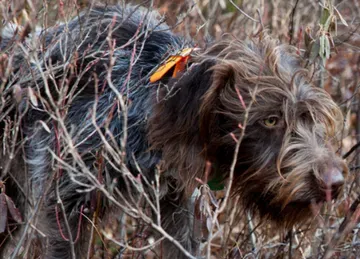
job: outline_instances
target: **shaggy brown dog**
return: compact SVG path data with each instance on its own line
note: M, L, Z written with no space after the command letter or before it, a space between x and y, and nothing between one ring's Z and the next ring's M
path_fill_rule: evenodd
M168 27L154 18L154 13L134 7L98 7L82 14L70 22L39 34L32 40L40 40L44 48L33 54L17 47L20 42L14 37L4 37L1 46L9 55L17 53L12 60L13 74L6 79L6 93L15 92L18 102L16 112L9 110L13 121L20 120L24 151L16 160L9 160L11 149L3 142L8 154L1 159L11 163L12 171L2 171L1 180L8 176L20 185L28 200L21 208L27 222L37 215L40 219L32 221L41 232L42 254L49 258L65 258L86 255L87 222L82 220L82 229L78 228L80 214L94 215L97 200L93 190L95 186L104 192L117 189L119 201L134 202L128 196L131 191L138 198L145 193L128 184L128 170L139 180L155 182L158 169L160 173L160 196L161 226L192 254L197 255L199 240L193 237L189 204L190 197L199 183L195 178L205 179L206 164L212 164L208 179L226 184L232 167L234 174L231 191L241 197L242 205L264 219L270 219L284 227L290 227L311 217L311 204L325 201L327 196L335 199L343 185L346 166L331 147L344 123L341 111L324 90L313 85L294 47L279 44L265 36L245 41L230 38L211 44L205 49L195 50L188 56L182 57L174 76L172 70L160 76L162 66L169 56L174 56L191 45L169 32ZM166 258L182 258L184 254L172 246L169 239L163 245ZM12 124L4 120L3 139L9 138L7 130ZM21 192L11 191L11 180L7 188L14 198L22 196ZM26 227L22 238L33 238L33 233ZM150 200L156 201L148 185L144 184ZM19 102L18 93L22 91L30 94ZM239 150L235 149L237 141L241 141ZM76 241L80 230L81 239ZM15 170L20 166L26 170ZM155 206L151 212L156 215Z

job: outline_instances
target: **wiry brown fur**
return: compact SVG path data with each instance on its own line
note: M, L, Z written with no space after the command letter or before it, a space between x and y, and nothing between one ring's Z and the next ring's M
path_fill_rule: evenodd
M195 66L206 68L197 72L190 71L174 83L173 87L180 90L176 98L158 104L150 124L150 138L152 146L163 150L163 171L171 170L170 177L175 178L179 189L191 194L197 183L194 178L204 179L205 165L207 160L213 164L210 178L221 176L225 183L229 172L236 143L230 133L238 137L242 130L237 124L246 122L245 136L241 143L232 187L233 193L239 195L245 207L259 213L263 218L267 217L286 227L305 221L312 215L311 204L325 201L325 191L332 188L332 198L336 197L342 184L333 187L326 179L334 169L346 175L347 169L344 161L335 154L333 146L337 141L343 125L343 117L339 108L324 90L313 85L308 71L302 67L302 61L293 47L278 44L267 36L249 41L240 41L236 39L229 39L216 43L204 52L194 57ZM279 123L270 129L263 125L263 120L272 115L279 116ZM236 88L237 88L248 108L251 104L247 119ZM168 89L163 89L163 96L168 95Z

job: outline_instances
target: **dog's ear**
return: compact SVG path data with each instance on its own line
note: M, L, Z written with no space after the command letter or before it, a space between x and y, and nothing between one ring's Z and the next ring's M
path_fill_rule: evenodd
M207 161L212 162L216 155L217 145L221 145L221 139L224 135L223 118L226 124L228 120L221 112L227 112L227 107L241 107L235 87L236 77L236 71L233 64L219 63L212 59L195 65L179 79L175 79L167 84L167 87L162 87L160 93L161 101L156 103L149 124L149 136L150 144L153 149L161 150L163 160L162 169L169 171L176 171L172 177L176 177L180 185L192 192L194 186L198 185L194 178L204 179L205 165ZM167 98L170 87L177 93ZM153 100L158 100L159 93ZM234 112L230 110L230 115Z
M150 118L148 131L150 144L152 149L161 150L163 160L162 169L168 171L177 171L171 177L175 178L179 186L189 190L189 192L193 192L193 187L198 184L195 180L196 177L202 179L205 170L206 158L204 155L204 140L201 135L200 124L203 114L202 102L204 97L212 86L213 76L213 71L211 68L215 65L215 61L207 61L199 64L195 64L184 74L177 79L171 79L166 86L160 87L160 94L157 92L153 99L156 103ZM169 88L174 94L169 94ZM210 97L207 97L207 102L210 102Z
M219 123L219 112L224 109L223 104L224 101L234 94L235 84L235 72L233 66L230 64L218 64L212 67L212 79L211 86L203 96L200 109L200 129L201 135L205 142L208 142L212 136L210 135L216 133L216 128L220 125L215 125Z

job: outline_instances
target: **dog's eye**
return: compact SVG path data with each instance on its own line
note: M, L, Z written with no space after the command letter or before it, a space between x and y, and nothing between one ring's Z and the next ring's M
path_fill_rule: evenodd
M278 122L278 117L276 116L269 116L268 118L264 119L264 125L268 127L272 127L276 125Z

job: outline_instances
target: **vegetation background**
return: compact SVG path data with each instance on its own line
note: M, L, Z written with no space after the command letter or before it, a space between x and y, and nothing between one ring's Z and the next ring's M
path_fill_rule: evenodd
M220 39L224 33L229 33L239 38L255 35L265 28L271 36L283 42L296 46L301 54L314 64L313 67L319 69L316 83L330 93L341 107L346 117L347 130L344 134L342 149L338 151L347 159L350 171L345 191L336 203L326 204L321 208L316 208L322 216L316 218L314 224L297 228L292 231L282 233L265 223L259 225L256 219L245 213L237 206L236 197L229 206L227 210L217 218L218 227L207 231L214 231L214 238L211 247L211 258L329 258L330 256L338 258L360 258L359 208L360 196L360 150L356 150L360 143L360 97L359 93L360 81L360 0L201 0L195 1L169 0L137 1L130 2L158 10L175 32L187 38L191 38L198 46L203 47L208 41ZM123 213L112 213L109 218L104 220L103 228L95 231L92 250L87 256L91 258L161 258L161 249L150 247L154 240L148 229L148 225L139 218L135 219ZM60 22L66 22L84 9L96 3L90 0L0 0L0 31L9 23L16 23L34 30L39 27L45 28ZM223 193L217 192L213 194L216 199L221 199ZM216 206L216 201L208 201L209 208ZM97 1L105 4L113 4L119 1ZM25 258L36 258L28 254Z

